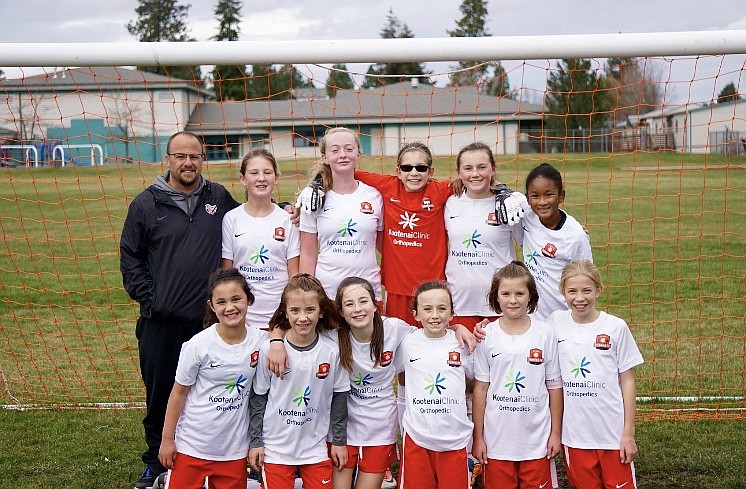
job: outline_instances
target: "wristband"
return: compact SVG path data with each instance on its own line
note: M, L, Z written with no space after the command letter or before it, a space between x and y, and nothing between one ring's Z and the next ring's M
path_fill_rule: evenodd
M284 342L284 339L278 338L274 338L269 340L270 344L272 342L280 341L278 342Z

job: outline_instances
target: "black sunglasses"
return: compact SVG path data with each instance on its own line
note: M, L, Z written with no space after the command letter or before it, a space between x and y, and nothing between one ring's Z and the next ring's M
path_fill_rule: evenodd
M403 165L399 165L399 169L404 172L411 172L414 168L418 172L423 173L428 172L431 167L428 165L419 165L401 164Z

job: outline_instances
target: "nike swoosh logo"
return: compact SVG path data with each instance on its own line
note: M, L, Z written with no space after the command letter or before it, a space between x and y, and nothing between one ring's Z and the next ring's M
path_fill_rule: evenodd
M390 197L390 202L397 203L401 203L401 201L397 199L393 198L395 197Z
M234 237L239 237L243 235L244 234L246 233L244 232L242 233L234 234Z
M164 220L167 216L157 216L157 220L160 221Z
M539 489L543 489L548 483L548 481L544 482L544 483L539 485Z
M494 353L492 354L492 358L496 358L495 357L502 354L502 352L498 353Z
M460 217L458 216L449 216L449 219L454 219Z
M619 489L625 486L626 486L629 481L627 481L621 484L616 484L616 489Z
M415 359L410 358L409 360L410 362L414 362L420 360L420 358L413 358Z
M328 484L332 481L330 480L322 479L321 483L325 485Z
M566 339L560 339L562 340L558 340L558 344L559 343L566 341Z
M222 366L224 364L213 362L212 361L209 365L210 368L217 368Z

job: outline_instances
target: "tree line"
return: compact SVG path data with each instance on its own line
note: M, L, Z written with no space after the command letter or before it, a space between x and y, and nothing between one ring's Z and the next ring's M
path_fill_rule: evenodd
M663 95L662 84L656 67L643 58L608 58L603 67L594 65L594 60L588 58L559 60L549 75L544 100L546 113L554 115L546 117L545 128L566 134L571 130L600 128L626 121L629 115L643 114L661 106ZM198 66L143 66L138 69L202 83L211 82L217 100L290 99L294 90L314 87L293 65L258 65L217 65L204 80ZM186 42L195 40L189 35L186 19L190 5L181 5L178 0L138 0L137 18L126 25L128 32L143 42L171 41ZM511 89L507 73L499 60L461 61L451 68L449 86L475 86L482 94L516 99L519 90ZM430 83L430 74L424 63L408 62L404 63L375 63L369 66L361 88L373 88L416 78L422 83ZM481 37L492 36L487 27L488 17L487 0L462 0L459 8L462 16L447 33L451 37ZM218 32L211 39L217 41L234 41L239 40L242 2L238 0L218 0L213 12L218 22ZM327 96L334 97L338 90L352 90L356 86L344 63L332 65L326 83ZM379 35L382 39L414 38L415 34L390 8ZM718 97L717 102L727 102L741 98L732 82L725 86Z

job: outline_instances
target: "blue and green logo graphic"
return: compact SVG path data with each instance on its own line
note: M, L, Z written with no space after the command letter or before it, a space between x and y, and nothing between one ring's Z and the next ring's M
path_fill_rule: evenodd
M481 235L478 230L474 230L471 234L466 236L468 237L461 242L467 248L473 247L476 249L482 243L478 239Z
M241 374L236 378L229 380L225 388L229 394L233 394L234 389L239 395L245 387L245 382L248 379Z
M573 359L571 372L577 379L580 374L585 379L586 375L592 373L587 367L592 363L584 356L580 362L577 358Z
M515 375L511 372L508 373L505 378L508 382L503 386L508 388L508 392L513 392L511 391L515 388L518 394L522 391L520 390L525 388L525 385L521 383L526 377L519 372Z
M299 408L303 404L306 406L308 406L310 399L311 391L310 386L306 386L305 389L301 385L293 394L294 396L293 401Z
M255 264L260 261L263 266L268 259L269 261L268 252L269 252L268 248L262 245L258 248L255 246L250 249L251 257L250 255L250 260Z
M428 374L425 380L428 384L425 386L425 390L432 395L434 390L440 395L447 388L443 385L446 378L440 373L438 373L434 379L432 374Z
M537 258L541 256L542 255L538 252L529 248L528 247L528 252L524 254L525 260L524 260L527 264L531 264L532 263L536 265L538 265L538 263Z
M355 375L354 379L354 383L359 386L366 386L370 384L372 379L372 375L367 373L364 377L360 372Z
M358 224L351 219L349 219L346 224L343 222L340 229L337 232L340 236L345 237L352 237L357 231L354 226Z

